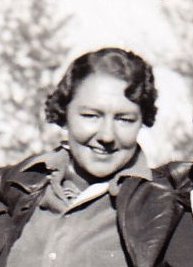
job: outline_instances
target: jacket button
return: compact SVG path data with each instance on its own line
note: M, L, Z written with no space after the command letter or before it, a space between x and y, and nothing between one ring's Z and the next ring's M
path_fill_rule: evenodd
M54 252L52 252L48 254L49 259L53 261L56 260L56 253Z

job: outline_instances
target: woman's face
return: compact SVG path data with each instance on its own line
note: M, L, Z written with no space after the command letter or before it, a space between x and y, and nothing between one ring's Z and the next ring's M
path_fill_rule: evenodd
M142 117L140 107L126 98L124 92L128 84L123 80L111 76L100 74L91 74L79 85L74 96L67 109L67 129L69 137L69 143L72 154L79 166L93 176L102 178L110 175L120 169L130 160L134 153L136 146L136 139L140 128L142 124Z

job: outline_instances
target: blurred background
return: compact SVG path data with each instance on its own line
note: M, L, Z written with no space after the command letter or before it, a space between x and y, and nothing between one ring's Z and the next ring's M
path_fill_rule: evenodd
M49 150L58 145L60 140L65 139L65 132L58 127L45 122L44 105L47 94L53 90L57 83L62 77L69 63L76 57L85 52L109 46L118 47L128 50L132 50L153 65L157 88L159 92L159 97L157 103L159 110L155 126L149 129L143 128L139 137L139 142L145 151L150 167L158 166L172 160L192 159L193 151L193 36L193 0L187 0L96 0L32 0L28 1L22 0L1 0L0 13L0 144L0 166L15 163L32 154Z

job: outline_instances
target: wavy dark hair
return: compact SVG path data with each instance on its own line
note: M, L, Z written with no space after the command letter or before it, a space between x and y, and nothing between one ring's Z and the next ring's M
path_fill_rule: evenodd
M89 75L95 73L104 73L128 82L128 86L125 90L125 96L133 102L139 105L142 113L142 121L146 126L151 127L154 123L157 110L155 103L157 96L157 92L154 86L154 78L151 66L145 62L142 58L136 55L132 52L127 52L121 49L115 48L105 48L95 52L91 52L83 55L72 62L61 81L59 83L56 89L52 94L48 96L46 103L46 116L48 122L55 123L60 126L65 126L66 122L66 114L67 106L71 101L80 83Z

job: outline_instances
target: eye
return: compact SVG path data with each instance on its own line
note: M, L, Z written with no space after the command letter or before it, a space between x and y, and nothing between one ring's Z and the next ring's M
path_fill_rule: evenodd
M85 118L91 119L96 118L100 117L99 116L98 114L92 113L81 113L80 115Z
M130 117L120 116L122 117L117 117L116 119L121 122L126 123L135 123L137 120L137 118Z

